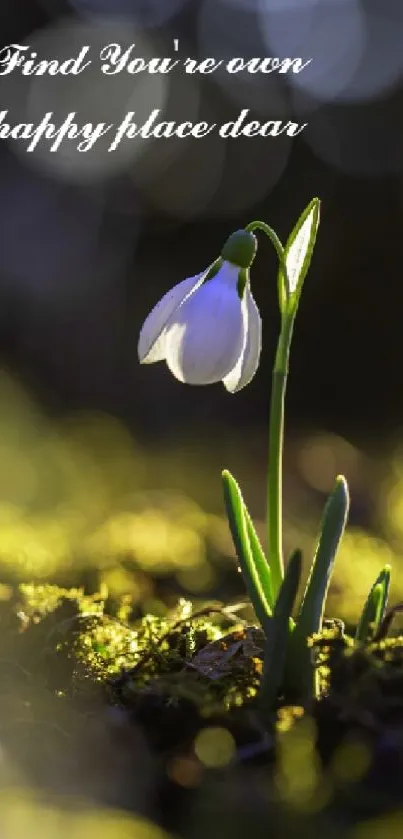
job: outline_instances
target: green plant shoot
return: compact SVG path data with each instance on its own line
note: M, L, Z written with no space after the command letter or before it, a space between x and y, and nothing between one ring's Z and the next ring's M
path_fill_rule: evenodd
M371 641L378 632L386 611L389 593L391 569L389 565L385 565L372 587L369 593L359 620L355 637L357 642L364 643Z

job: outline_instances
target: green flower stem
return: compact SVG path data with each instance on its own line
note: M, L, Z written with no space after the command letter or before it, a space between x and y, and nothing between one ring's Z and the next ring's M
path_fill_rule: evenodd
M284 575L284 568L282 538L282 471L284 435L284 408L286 387L287 383L289 354L293 330L294 318L286 315L283 319L272 376L272 387L270 407L269 434L269 454L267 504L268 550L269 561L272 574L272 583L274 598L277 597Z
M245 227L245 230L252 233L256 230L259 230L265 233L275 248L279 261L282 270L278 272L278 294L280 310L283 314L288 298L288 288L287 271L284 258L284 249L279 238L273 229L267 224L260 220L254 220Z
M288 368L288 361L294 321L294 316L287 312L289 299L288 290L287 271L284 258L284 248L275 231L264 222L255 219L245 229L250 232L260 230L268 236L276 251L280 265L278 276L278 296L282 322L272 377L272 387L270 407L269 434L268 493L267 502L268 550L268 558L272 575L272 584L274 600L277 596L284 578L284 567L282 541L282 471L284 424L284 407Z
M282 465L284 418L284 405L287 375L274 369L272 375L272 386L270 410L269 435L269 454L267 500L268 554L272 577L272 584L274 599L276 599L284 574L284 568L282 542Z

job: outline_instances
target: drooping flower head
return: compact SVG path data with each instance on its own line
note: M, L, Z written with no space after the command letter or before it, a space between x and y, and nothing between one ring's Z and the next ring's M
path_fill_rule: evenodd
M257 370L261 349L261 318L250 289L249 270L255 255L257 246L256 237L245 229L232 234L225 244L220 257L202 273L186 279L167 292L146 318L140 333L138 345L138 355L141 363L152 363L165 360L173 375L182 382L197 385L205 385L222 381L229 392L236 392L249 383Z

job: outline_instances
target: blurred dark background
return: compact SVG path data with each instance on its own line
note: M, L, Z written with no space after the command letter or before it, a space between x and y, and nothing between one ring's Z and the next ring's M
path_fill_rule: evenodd
M169 287L204 268L215 258L228 234L256 217L268 221L284 240L302 209L315 194L322 199L321 227L311 271L307 279L295 333L288 401L289 428L320 427L356 440L379 439L400 429L403 419L401 360L403 356L401 253L402 230L403 8L398 0L303 0L175 0L113 0L2 0L0 15L2 45L27 42L42 57L56 57L66 31L67 43L94 45L117 40L116 33L157 55L173 56L173 38L179 38L181 56L268 56L313 58L310 67L298 75L215 74L205 77L165 76L165 105L155 104L161 92L125 72L107 79L98 72L63 79L34 76L22 79L20 72L0 76L1 109L8 109L9 122L38 117L48 110L77 111L79 121L107 119L113 98L122 99L121 115L136 107L136 84L148 112L161 106L165 118L225 122L249 107L251 119L289 119L309 125L298 138L171 140L146 141L125 158L90 150L84 155L63 150L26 154L22 141L0 142L0 336L2 365L27 386L50 416L83 409L100 410L120 418L136 435L153 440L216 427L260 427L266 424L271 366L278 327L275 291L276 262L267 242L262 238L251 280L264 322L264 349L260 370L251 385L234 398L220 386L193 389L177 383L162 364L145 369L138 365L136 350L139 329L150 308Z

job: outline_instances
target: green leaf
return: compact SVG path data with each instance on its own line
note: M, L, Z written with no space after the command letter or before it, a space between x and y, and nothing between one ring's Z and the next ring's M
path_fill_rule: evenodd
M268 715L275 705L283 680L292 619L291 617L301 577L302 567L302 552L296 549L290 558L274 609L273 616L270 622L270 629L265 646L262 685L259 700L263 714Z
M386 610L389 592L390 583L391 567L387 564L382 570L375 581L367 597L357 628L355 638L357 642L364 643L372 640L378 631Z
M260 579L268 601L272 610L274 606L274 599L272 577L270 566L262 548L260 541L245 503L244 504L244 510L250 547L252 552L255 566L258 568Z
M320 217L320 202L318 198L314 198L305 209L299 218L287 241L284 250L284 258L286 269L286 281L288 285L288 313L295 314L301 293L303 283L310 265L315 244ZM279 279L284 274L280 263L279 272Z
M338 476L333 490L326 504L323 514L319 539L317 547L294 630L290 639L289 653L287 665L287 677L292 690L301 694L301 700L304 695L311 695L314 687L314 670L307 641L309 636L320 631L325 607L326 598L337 550L343 534L347 520L349 505L348 484L343 476Z
M228 470L224 470L222 474L225 502L228 520L239 563L247 590L259 621L265 633L267 633L272 612L271 605L271 578L270 569L265 558L238 485L236 481Z

